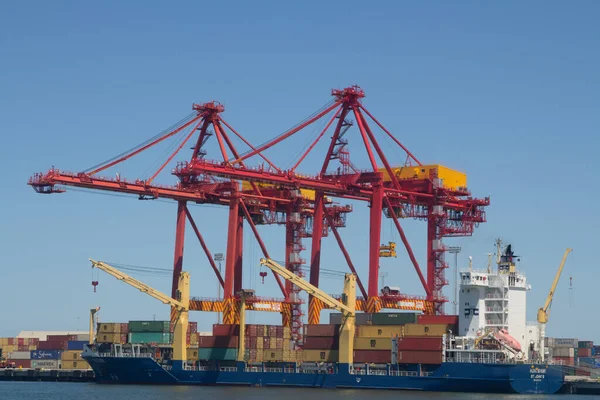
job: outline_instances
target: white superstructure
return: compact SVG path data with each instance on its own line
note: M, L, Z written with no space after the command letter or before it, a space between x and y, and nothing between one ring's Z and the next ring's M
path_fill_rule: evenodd
M459 288L459 330L456 336L474 338L504 329L519 343L525 359L528 355L531 341L535 339L537 332L528 332L533 329L526 322L526 299L527 291L531 289L524 274L516 269L515 257L509 244L501 254L501 242L498 240L498 251L497 270L492 272L491 263L486 270L475 270L471 268L460 272Z

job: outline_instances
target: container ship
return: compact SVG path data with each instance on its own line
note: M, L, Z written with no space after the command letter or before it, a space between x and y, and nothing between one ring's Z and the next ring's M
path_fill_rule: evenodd
M517 269L510 244L498 258L496 269L474 270L471 265L460 273L459 302L459 315L420 315L416 313L355 313L356 290L354 274L346 274L341 301L336 300L271 260L262 259L261 263L338 311L330 315L330 324L305 325L302 347L294 347L289 328L282 326L245 325L243 293L240 314L240 323L236 325L214 325L212 336L196 336L197 347L191 345L189 328L186 305L189 300L189 274L183 271L179 284L179 299L172 299L162 294L151 294L139 283L128 283L171 305L180 311L173 327L167 322L139 322L129 326L129 344L103 343L99 340L84 349L82 356L90 365L100 383L267 386L369 389L385 389L495 393L552 394L560 390L564 382L565 367L541 356L540 333L536 326L527 323L525 318L526 296L530 287L524 274ZM92 261L94 265L115 276L123 274L104 263ZM172 346L167 339L172 331Z

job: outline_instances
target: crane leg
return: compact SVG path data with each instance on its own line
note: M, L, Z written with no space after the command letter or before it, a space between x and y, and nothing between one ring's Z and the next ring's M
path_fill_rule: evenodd
M183 264L184 245L186 218L186 201L178 201L175 241L173 272L171 297L175 298L176 296ZM171 323L175 322L177 316L177 312L175 308L171 306Z
M372 313L379 312L381 305L378 290L379 259L380 241L382 216L383 186L374 187L373 196L371 200L370 219L369 246L369 276L368 289L367 312Z
M313 220L311 255L310 278L310 283L318 288L319 285L320 262L321 254L321 248L323 221L323 194L319 192L316 193ZM309 313L308 320L309 324L318 324L320 321L320 313L322 309L322 305L319 300L309 295Z
M238 214L239 216L239 201L237 197L233 197L230 203L227 247L225 265L226 263L224 294L223 324L232 324L236 321L235 308L235 300L233 296L233 291L235 275L235 268L237 252Z

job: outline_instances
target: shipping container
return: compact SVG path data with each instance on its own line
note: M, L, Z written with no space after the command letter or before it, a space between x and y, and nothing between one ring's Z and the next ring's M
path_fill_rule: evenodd
M593 341L578 341L578 348L589 348L589 349L593 348Z
M47 335L47 341L64 341L77 340L77 335L74 335L68 334L66 335ZM25 343L21 343L19 344L23 344Z
M404 336L441 336L447 333L447 325L431 324L406 324L404 327Z
M579 348L578 351L578 357L591 357L592 355L592 349L590 348Z
M391 363L391 350L354 350L354 363Z
M191 360L195 361L199 359L199 349L197 348L188 348L187 351L187 360Z
M276 337L279 338L283 338L284 336L284 327L282 326L276 326Z
M211 348L215 347L222 348L237 348L239 343L239 337L235 336L230 337L224 336L200 336L198 342L198 348Z
M430 351L442 351L442 337L398 337L398 350L401 351L413 350Z
M276 338L277 336L277 326L271 325L270 325L268 327L268 333L269 334L265 335L271 338Z
M355 315L355 325L359 326L360 325L369 325L372 323L371 320L372 313L365 313L357 312ZM330 313L329 324L337 325L341 325L343 320L343 315L340 313Z
M283 350L279 349L272 349L270 350L264 350L263 353L263 359L265 362L270 361L283 361Z
M71 341L67 342L67 350L83 350L84 346L84 345L88 344L88 341Z
M58 369L59 367L59 361L57 360L44 359L42 360L31 360L31 366L32 368L47 369Z
M27 360L31 359L31 352L29 351L16 351L7 354L7 358L11 360Z
M81 356L81 351L74 350L72 351L64 351L61 356L61 360L64 361L79 361L84 359Z
M108 323L97 323L98 329L96 330L100 333L109 333L107 334L115 333L120 334L121 332L121 323L110 323L106 322Z
M248 349L256 349L257 347L257 340L259 340L255 337L248 337L248 335L245 339L245 347Z
M128 335L127 334L119 333L99 333L96 339L98 343L118 343L122 344L127 343L128 339Z
M559 348L577 348L578 346L578 339L572 338L548 338L548 347Z
M402 313L394 312L382 312L378 313L372 313L371 320L373 325L402 325L417 322L417 313L413 312L408 313L406 312Z
M237 359L237 348L199 348L198 350L199 360L208 360L233 361Z
M417 323L422 324L432 324L453 325L458 325L458 315L418 315L417 319Z
M441 364L442 360L442 351L398 351L398 364Z
M356 332L358 337L388 337L403 336L403 326L395 326L389 325L385 326L381 325L366 325L362 326L358 326Z
M269 345L270 343L269 349L278 349L278 341L277 343L278 338L274 337L272 337L271 336ZM266 351L266 348L265 349Z
M552 353L555 358L560 357L574 358L576 356L575 353L575 348L570 348L556 347L552 349Z
M128 329L129 333L170 333L170 321L129 321L128 325Z
M304 336L321 336L330 337L339 335L339 331L340 327L339 325L331 324L314 324L308 325L307 323L304 327Z
M142 332L134 332L136 331L128 333L128 343L145 344L150 343L163 344L167 344L171 343L171 333L155 332L148 332L150 331Z
M553 359L554 360L566 365L574 365L575 361L576 360L572 357L566 357L554 356Z
M266 337L262 338L262 348L265 349L269 349L271 348L270 341L271 343L271 339L269 337Z
M239 336L239 325L218 324L214 324L213 327L213 335L216 336Z
M256 338L257 336L257 326L255 325L246 325L246 337L251 337Z
M392 346L392 338L364 338L354 338L354 349L359 350L386 350L391 351Z
M291 328L286 326L284 326L283 329L283 338L286 339L291 339Z
M15 363L15 368L22 368L24 369L31 368L31 366L32 360L28 359L11 359L10 361Z
M57 360L61 358L62 351L54 350L33 350L30 354L30 358L33 360Z
M90 336L89 338L89 334L78 334L77 337L77 341L85 341L89 342Z
M339 354L337 350L302 350L302 360L306 362L338 362Z
M61 369L66 370L87 370L91 369L90 365L84 360L75 360L77 361L70 360L66 360L61 362Z
M39 350L66 350L67 348L67 341L40 341L37 346Z
M196 322L189 322L188 325L188 332L191 333L197 333L198 330L197 329L198 323Z

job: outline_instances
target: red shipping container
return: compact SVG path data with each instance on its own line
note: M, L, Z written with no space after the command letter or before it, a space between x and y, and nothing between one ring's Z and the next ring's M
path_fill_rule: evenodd
M247 349L257 349L257 338L255 337L248 337L248 335L245 339L245 345Z
M257 326L255 325L246 325L246 336L251 337L256 337L257 335Z
M283 338L284 331L284 327L282 326L276 326L276 337L279 338Z
M314 325L304 325L304 336L309 336L307 337L315 336L319 337L323 336L327 337L338 336L339 332L340 325L332 324L316 324Z
M436 324L457 325L458 323L458 315L419 315L417 318L417 324Z
M271 325L268 328L268 333L266 336L274 338L278 337L277 336L277 326Z
M581 357L591 357L592 355L592 349L590 348L579 348L578 351L578 356Z
M239 325L218 324L214 324L213 327L213 335L216 336L239 336Z
M303 349L325 350L333 350L339 348L339 337L318 337L314 336L312 337L305 337L304 342Z
M68 342L69 341L40 341L38 344L38 350L67 350Z
M256 336L259 337L264 337L265 335L265 325L257 325L257 331Z
M398 337L398 351L442 351L442 337Z
M387 350L354 350L354 363L391 363L391 351Z
M442 351L398 351L398 363L403 364L441 364L442 360Z
M15 345L15 341L18 339L14 338L8 338L8 345Z
M10 361L15 363L15 368L31 368L31 360L12 360Z
M29 351L29 345L25 344L27 345L20 345L18 346L17 351Z
M120 326L120 332L123 333L128 333L128 323L121 323Z
M26 339L22 338L17 338L17 342L16 344L17 346L21 346L26 345Z
M574 365L574 363L575 359L572 357L552 357L556 360L559 360L563 362L563 364L568 365Z
M236 336L230 337L222 336L199 336L198 345L199 348L238 348L239 338Z
M271 339L268 337L264 337L263 340L263 349L270 349L270 347Z
M77 341L77 335L47 335L47 341Z
M191 333L197 333L197 322L189 322L188 328L188 332Z
M36 344L40 341L39 340L38 338L31 338L29 339L28 340L28 344L31 345L38 345Z

